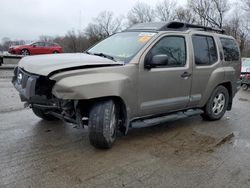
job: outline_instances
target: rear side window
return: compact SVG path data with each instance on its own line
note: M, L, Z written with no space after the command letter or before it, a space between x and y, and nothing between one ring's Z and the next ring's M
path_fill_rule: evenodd
M216 62L218 58L217 56L217 52L215 43L213 37L200 35L194 35L193 37L192 35L193 49L194 49L195 63L197 65L210 65Z
M226 61L238 61L239 59L239 53L240 55L238 47L236 43L233 39L225 38L220 38L221 43L223 47L224 55L225 62Z
M46 43L46 46L50 47L53 46L51 43Z

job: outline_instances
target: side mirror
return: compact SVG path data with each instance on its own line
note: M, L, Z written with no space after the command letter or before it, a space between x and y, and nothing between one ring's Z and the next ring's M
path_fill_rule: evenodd
M32 46L32 47L36 47L36 44L35 44L33 45Z
M168 63L168 56L165 54L159 54L161 55L156 55L152 57L150 61L147 63L146 68L150 68L149 69L154 67L161 66L166 66Z

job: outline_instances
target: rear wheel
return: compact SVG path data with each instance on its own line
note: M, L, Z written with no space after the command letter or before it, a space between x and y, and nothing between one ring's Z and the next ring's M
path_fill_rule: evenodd
M53 55L54 54L60 53L57 51L53 51Z
M57 120L59 119L47 113L43 110L38 108L34 108L34 106L32 109L35 115L42 119L48 121L52 121Z
M99 148L106 149L111 148L114 143L116 139L116 136L118 124L118 117L119 117L118 113L118 109L114 101L112 100L108 100L106 101L102 101L95 104L92 108L89 115L89 120L88 124L89 132L89 138L90 142L94 147Z
M204 119L212 121L221 119L225 113L227 109L229 101L229 94L227 89L223 86L218 86L213 92L207 103L204 108L204 113L200 115L204 118L202 119Z
M21 55L28 56L26 55L30 55L30 54L29 50L25 49L22 49L21 51Z

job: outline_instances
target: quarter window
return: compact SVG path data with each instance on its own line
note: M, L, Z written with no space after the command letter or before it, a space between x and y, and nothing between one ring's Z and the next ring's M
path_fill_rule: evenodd
M213 37L200 35L194 35L192 38L194 52L195 60L195 64L198 65L210 65L216 62L218 59L216 47Z
M220 38L221 43L223 47L224 55L225 62L226 61L238 61L239 59L239 53L240 55L238 47L236 43L233 39L225 38Z
M168 36L163 38L151 49L150 54L151 58L152 57L156 55L167 55L168 57L168 64L165 66L169 67L184 66L186 63L186 53L185 38L180 36Z

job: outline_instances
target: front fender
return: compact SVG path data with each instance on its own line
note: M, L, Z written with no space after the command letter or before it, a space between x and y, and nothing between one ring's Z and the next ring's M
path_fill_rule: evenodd
M127 87L127 82L128 84L129 79L126 75L114 73L92 73L94 74L89 74L72 76L63 78L56 82L55 86L53 87L52 92L57 98L64 99L71 99L76 100L96 98L100 97L109 96L121 96L123 92Z

